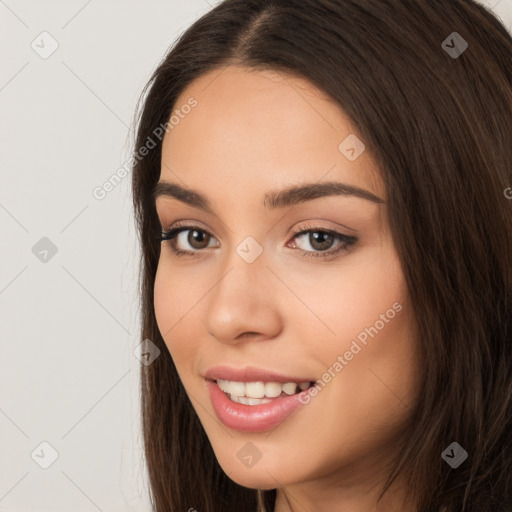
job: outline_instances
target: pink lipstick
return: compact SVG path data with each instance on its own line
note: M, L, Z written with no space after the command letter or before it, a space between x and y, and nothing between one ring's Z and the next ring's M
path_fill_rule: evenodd
M235 430L247 432L262 432L274 428L287 418L291 413L306 403L304 396L310 386L315 380L309 377L286 376L272 371L250 367L239 369L224 366L212 368L205 373L205 380L216 416L224 425Z

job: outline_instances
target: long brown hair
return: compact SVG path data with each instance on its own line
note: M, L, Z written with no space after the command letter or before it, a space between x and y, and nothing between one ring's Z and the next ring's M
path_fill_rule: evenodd
M141 367L142 430L154 511L255 512L259 505L273 511L277 491L255 491L236 484L224 474L183 387L155 320L153 290L160 249L157 236L161 231L151 194L160 174L161 140L154 130L168 121L179 95L194 80L206 72L232 64L273 69L305 78L332 97L352 120L381 169L388 196L390 226L408 287L418 326L422 384L410 436L396 459L388 484L398 475L404 475L420 512L497 512L512 510L512 199L512 109L512 38L500 21L487 9L471 0L225 0L198 20L181 35L154 72L142 94L136 116L136 153L151 137L157 145L142 158L133 159L133 200L142 253L140 280L142 339L150 339L162 352L151 365ZM468 460L454 470L440 456L454 440L468 452Z

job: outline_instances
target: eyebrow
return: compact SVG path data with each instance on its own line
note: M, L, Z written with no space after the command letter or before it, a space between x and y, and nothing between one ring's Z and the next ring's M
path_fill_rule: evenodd
M308 183L297 186L292 186L281 190L271 191L265 194L263 202L263 206L269 209L277 209L295 205L322 197L339 195L344 196L352 196L367 200L379 204L384 203L384 200L367 190L358 187L337 182L324 182L322 183ZM208 199L203 194L175 183L164 181L160 181L155 186L152 193L152 197L153 201L162 196L171 197L197 208L213 214L213 209Z

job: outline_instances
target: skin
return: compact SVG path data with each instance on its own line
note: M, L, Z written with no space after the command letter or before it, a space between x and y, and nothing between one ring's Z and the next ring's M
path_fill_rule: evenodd
M154 302L158 325L186 390L210 440L219 463L229 477L245 487L265 489L278 488L276 511L414 511L413 506L401 507L398 500L403 490L399 480L377 505L378 492L388 472L390 459L397 454L416 401L418 367L413 316L408 292L388 224L385 186L368 147L355 161L350 161L337 149L341 141L357 131L340 107L306 80L275 71L231 66L205 74L192 83L177 100L176 109L193 96L199 104L164 136L160 180L185 185L207 196L215 212L210 214L170 197L160 196L155 205L164 231L179 221L203 228L212 238L192 246L186 232L181 235L178 249L200 252L200 257L176 257L168 241L163 242L155 283ZM307 405L302 406L271 432L246 433L227 428L217 419L202 377L207 369L218 365L263 367L286 375L313 376L318 379L347 351L360 332L373 325L396 301L403 309L379 331ZM381 205L355 196L336 195L314 199L293 207L270 210L262 205L264 193L307 182L321 182L329 180L353 185L372 192L384 201ZM357 244L324 260L304 257L304 251L321 252L308 235L293 235L292 229L306 226L356 236ZM237 254L236 247L249 235L264 249L260 256L249 264ZM262 457L251 469L242 464L236 454L249 440L260 450ZM340 243L334 239L326 251L338 249Z

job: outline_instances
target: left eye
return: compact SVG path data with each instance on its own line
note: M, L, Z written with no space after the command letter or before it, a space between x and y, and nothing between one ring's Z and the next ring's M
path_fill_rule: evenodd
M310 230L303 231L295 235L294 239L298 248L310 253L327 253L325 255L336 253L341 250L346 249L356 241L356 238L333 231L320 229L308 229ZM337 248L330 250L337 243ZM311 256L317 256L316 254L312 254ZM323 256L323 254L318 254L318 256Z
M335 235L332 234L325 231L308 231L294 238L298 240L302 238L302 241L306 241L313 250L323 251L331 248L336 239ZM300 248L307 250L311 250L304 247Z

